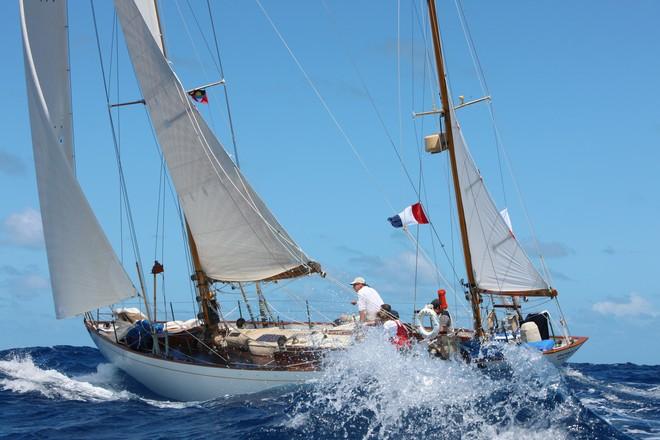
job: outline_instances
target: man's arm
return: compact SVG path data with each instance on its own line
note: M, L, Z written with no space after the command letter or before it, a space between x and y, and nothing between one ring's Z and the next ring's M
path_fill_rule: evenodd
M360 318L360 322L366 322L366 311L364 310L360 310L359 313Z

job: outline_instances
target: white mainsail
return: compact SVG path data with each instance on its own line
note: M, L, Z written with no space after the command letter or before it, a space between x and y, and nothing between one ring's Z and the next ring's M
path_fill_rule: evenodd
M452 126L458 175L462 197L469 241L469 245L477 287L485 291L506 293L511 292L519 293L537 291L549 291L549 286L532 263L515 237L490 195L475 163L471 156L454 112L452 111Z
M310 272L309 259L293 241L249 185L192 103L187 93L167 62L133 0L116 0L115 5L135 72L156 133L197 248L203 270L212 279L226 281L256 281L291 273L301 274Z
M122 267L91 209L74 175L73 158L72 122L68 65L67 17L65 1L47 2L35 0L21 0L20 7L27 88L34 157L45 240L52 288L57 318L71 317L99 307L112 304L136 294L136 290Z

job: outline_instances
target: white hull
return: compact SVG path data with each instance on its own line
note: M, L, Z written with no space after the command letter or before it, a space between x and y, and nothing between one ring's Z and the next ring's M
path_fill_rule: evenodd
M570 344L559 348L547 351L543 353L544 358L556 366L559 366L566 362L574 353L578 351L588 338L584 337L575 337Z
M129 350L115 344L93 331L89 331L91 338L106 359L155 393L170 399L185 401L204 401L226 395L234 395L255 393L279 386L304 383L316 377L319 371L264 371L206 366L156 358Z
M105 358L117 367L155 393L170 399L185 401L204 401L226 395L252 394L280 386L300 384L310 381L318 377L319 371L279 371L251 369L228 368L221 366L209 366L159 358L133 351L115 343L88 327L90 336ZM556 366L563 365L586 341L587 337L572 337L570 343L543 353L544 358Z

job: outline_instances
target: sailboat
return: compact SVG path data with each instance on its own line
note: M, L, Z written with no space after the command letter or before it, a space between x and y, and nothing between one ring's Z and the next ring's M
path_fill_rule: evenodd
M183 210L193 266L199 309L198 319L157 327L145 294L141 292L147 316L136 310L121 310L111 322L95 320L89 312L138 295L138 291L118 259L84 195L74 173L71 107L68 63L66 2L23 1L20 5L32 136L45 238L57 319L84 314L87 330L104 357L161 396L182 400L210 399L219 395L257 392L277 385L304 382L317 371L314 351L300 350L308 339L321 335L322 341L315 342L315 348L337 345L349 337L330 323L332 334L325 332L327 326L274 324L242 331L221 321L212 283L234 284L243 290L245 283L257 284L322 273L320 265L308 258L264 205L204 121L164 56L155 2L117 0L115 4L142 93Z
M573 355L589 338L582 336L570 336L563 314L560 323L562 333L557 335L552 327L550 314L546 310L523 317L519 298L546 298L557 301L557 292L538 271L512 232L508 212L498 210L471 155L456 115L456 108L451 104L436 11L435 0L427 0L428 8L442 109L438 112L444 124L445 132L426 137L427 152L436 153L448 150L467 278L464 284L466 297L471 304L474 332L463 339L523 342L538 348L549 361L556 365L560 365ZM482 317L482 304L484 297L490 297L492 306L488 318L488 328L484 329ZM464 351L465 356L480 362L484 357L480 352L481 344L473 344L474 349ZM504 319L498 318L497 309L508 310Z
M85 327L96 346L109 361L159 395L176 400L204 400L227 394L248 394L283 385L308 382L319 375L325 353L349 347L360 324L350 319L334 322L285 322L267 317L267 303L261 291L263 285L289 279L325 275L320 264L308 257L272 214L200 115L190 96L203 88L185 89L167 59L156 2L147 0L115 0L114 4L143 99L134 102L146 107L182 209L199 314L189 321L157 321L155 302L149 302L139 257L136 264L139 288L135 286L96 218L75 176L66 3L21 0L20 8L30 120L40 202L56 316L60 319L83 315ZM473 328L456 331L451 340L460 344L504 337L505 342L537 342L512 326L511 321L483 328L480 303L485 294L509 299L500 303L522 317L516 297L557 296L535 269L495 207L472 160L450 101L445 79L434 0L428 0L433 33L446 133L436 136L450 155L468 278L466 288L473 314ZM250 319L226 320L216 294L215 285L231 286L244 294L249 285L259 297L260 320L250 311ZM542 353L554 362L562 363L587 340L566 333L544 337L552 342ZM111 319L100 319L93 311L139 296L145 312L132 308L115 308ZM481 218L488 218L489 234L483 234ZM426 335L426 326L420 323L415 334ZM154 263L154 280L162 267ZM460 350L477 361L479 355Z

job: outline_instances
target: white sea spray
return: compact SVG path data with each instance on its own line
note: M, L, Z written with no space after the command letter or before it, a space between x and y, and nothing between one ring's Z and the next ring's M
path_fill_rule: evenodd
M401 353L384 339L378 331L367 333L364 341L345 351L334 353L327 357L323 374L310 392L309 398L297 404L289 426L301 433L350 438L399 438L403 437L484 439L497 438L566 438L568 433L562 420L577 411L576 402L568 397L562 383L560 373L537 353L524 348L504 346L503 350L506 361L501 364L498 371L487 371L459 360L445 361L430 357L423 345L417 345L410 353Z
M4 390L19 393L38 393L49 399L58 399L99 403L117 401L140 400L150 405L161 408L183 408L196 405L196 402L172 402L144 398L121 388L121 376L118 369L111 364L103 363L98 365L95 372L71 377L57 370L38 366L30 355L14 355L4 359L0 359L0 387Z

